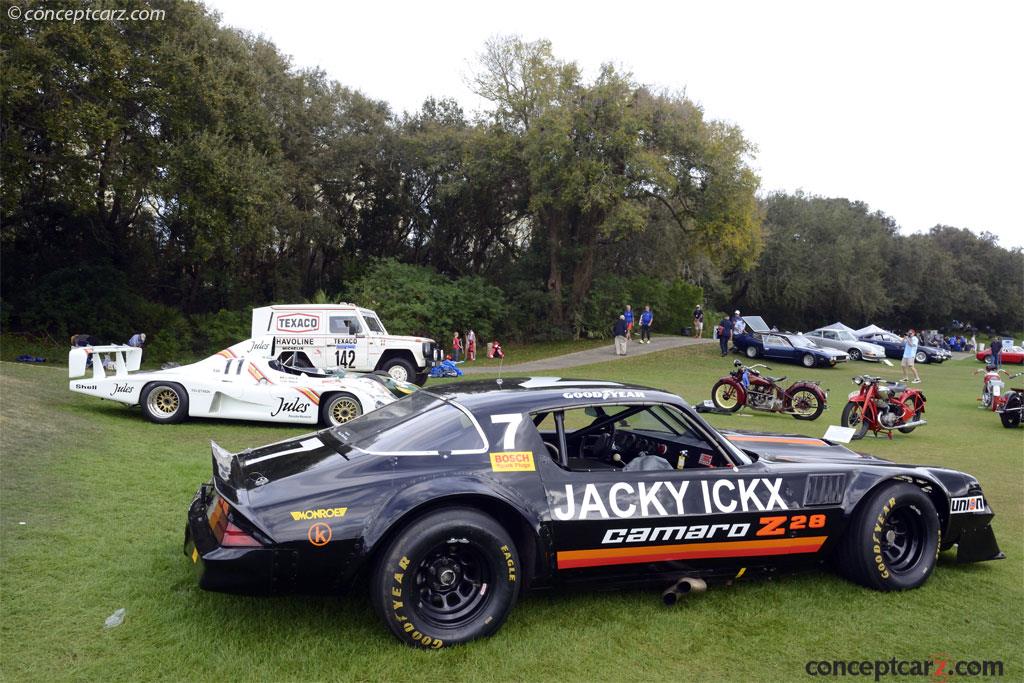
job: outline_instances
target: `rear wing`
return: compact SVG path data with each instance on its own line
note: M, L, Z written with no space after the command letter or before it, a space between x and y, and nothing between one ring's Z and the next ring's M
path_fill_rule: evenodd
M68 361L69 369L69 377L74 378L83 376L87 374L90 361L93 369L93 378L102 379L110 372L116 377L122 377L140 368L143 349L125 345L105 345L105 346L74 347L69 353ZM108 367L104 368L105 359L108 363Z

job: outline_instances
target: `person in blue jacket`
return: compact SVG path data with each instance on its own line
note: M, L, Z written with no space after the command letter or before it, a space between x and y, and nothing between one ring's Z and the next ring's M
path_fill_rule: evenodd
M650 305L646 305L640 316L641 334L640 344L650 344L650 328L653 322L653 314Z
M732 333L732 321L728 318L723 318L716 329L716 333L720 344L721 353L722 357L728 355L728 343Z
M626 336L628 340L631 336L631 332L634 324L634 314L630 305L627 304L624 311L622 315L626 325Z

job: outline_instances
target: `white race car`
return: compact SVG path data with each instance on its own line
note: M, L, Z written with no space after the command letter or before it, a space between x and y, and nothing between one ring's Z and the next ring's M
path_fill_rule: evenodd
M243 356L244 341L194 364L147 372L138 372L143 349L118 345L73 348L69 354L69 377L72 391L141 407L144 417L156 423L177 423L188 417L224 418L335 426L392 402L418 388L413 384L398 381L385 374L365 374L340 371L325 373L305 368L293 368L271 358ZM87 377L90 363L93 373Z

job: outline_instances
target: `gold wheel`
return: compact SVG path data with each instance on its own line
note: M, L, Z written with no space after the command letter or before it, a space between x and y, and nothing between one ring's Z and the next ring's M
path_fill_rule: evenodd
M361 415L361 406L357 400L348 396L340 396L332 401L329 407L328 415L331 423L336 425L343 424Z

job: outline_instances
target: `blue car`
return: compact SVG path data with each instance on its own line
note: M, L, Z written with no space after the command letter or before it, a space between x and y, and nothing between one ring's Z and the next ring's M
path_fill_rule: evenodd
M847 361L850 357L845 353L834 349L817 346L810 338L800 334L784 333L771 330L760 316L745 316L741 319L746 323L747 331L743 334L735 335L733 341L735 351L745 354L749 358L761 358L799 363L806 367L826 366L833 367L838 363Z
M882 331L859 335L859 339L884 347L887 358L901 359L903 354L904 342L902 338L895 334ZM947 351L931 346L919 345L915 358L915 363L941 363L951 356Z

